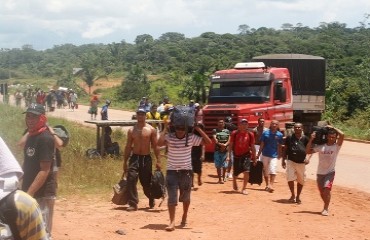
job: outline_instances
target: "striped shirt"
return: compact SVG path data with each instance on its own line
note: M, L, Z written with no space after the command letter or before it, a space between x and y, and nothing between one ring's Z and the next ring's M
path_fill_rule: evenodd
M18 216L16 222L21 239L34 240L45 240L49 239L46 232L45 228L45 224L43 220L41 211L38 204L36 200L26 193L22 191L16 191L14 198L15 204L17 211Z
M194 134L189 134L188 139L188 146L185 146L186 141L186 137L179 139L176 137L174 133L166 134L165 140L167 141L168 151L167 170L192 170L191 154L192 146L199 146L202 141L202 137L198 136Z

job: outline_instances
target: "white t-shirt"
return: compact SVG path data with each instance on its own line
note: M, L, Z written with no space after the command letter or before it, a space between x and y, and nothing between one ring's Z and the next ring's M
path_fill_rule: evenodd
M319 161L317 170L317 174L324 175L335 171L335 166L337 158L337 156L341 147L336 144L329 146L326 144L322 144L324 145L318 145L313 148L314 151L319 153Z
M168 151L167 170L192 170L191 154L192 146L198 146L202 143L202 138L194 134L189 134L188 139L188 146L185 146L186 136L184 138L180 139L177 138L174 133L166 134L165 140L167 141Z

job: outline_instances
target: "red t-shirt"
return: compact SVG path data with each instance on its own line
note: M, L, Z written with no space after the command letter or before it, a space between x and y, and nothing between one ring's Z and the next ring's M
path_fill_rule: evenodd
M250 152L250 147L253 143L254 145L254 136L253 134L248 132L249 131L242 132L237 130L232 132L230 142L233 143L233 151L235 156L240 156L242 155Z

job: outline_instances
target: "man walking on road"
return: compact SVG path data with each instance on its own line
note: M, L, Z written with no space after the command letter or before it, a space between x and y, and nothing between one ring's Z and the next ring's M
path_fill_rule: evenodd
M266 187L265 190L272 193L274 190L273 186L277 172L277 161L281 156L281 148L283 141L283 134L278 131L279 126L279 122L276 120L272 120L270 126L269 130L264 131L261 137L260 148L257 155L257 159L262 155L261 159L263 163L264 174L264 178L266 183Z
M151 195L152 160L150 153L150 149L153 148L156 159L156 166L157 170L161 168L159 147L157 149L157 130L150 125L146 123L146 111L144 108L140 108L136 111L137 119L137 124L128 130L127 135L127 141L124 154L124 160L123 167L124 175L127 175L127 181L128 201L129 207L125 210L130 211L135 211L139 208L137 207L139 201L137 189L137 181L140 180L144 193L149 199L149 207L153 209L155 202Z
M254 165L256 164L256 153L254 143L254 134L248 131L248 119L241 119L238 129L232 132L229 143L230 144L228 154L227 161L229 162L233 154L234 158L233 169L233 190L238 191L237 180L238 175L243 173L243 186L241 192L242 194L247 195L248 193L246 188L249 178L251 164L252 160Z
M331 191L335 175L335 168L337 157L343 143L344 137L344 133L340 130L329 125L328 124L327 143L319 145L312 147L312 143L316 136L316 132L313 132L306 147L307 154L314 152L319 152L319 161L317 171L317 183L320 193L320 195L324 203L324 207L321 213L324 216L328 216L329 212L328 208L330 203L331 197Z
M195 130L202 136L198 136L194 134L190 134L187 136L185 126L175 126L175 132L173 133L167 134L167 129L166 122L164 129L161 133L158 142L158 146L168 146L168 155L166 181L168 196L168 209L170 220L170 224L166 227L166 231L171 231L175 230L175 217L176 207L179 201L183 203L183 212L181 226L185 227L187 224L187 216L190 204L191 189L193 172L192 167L191 151L193 146L197 146L211 143L210 139L204 131L199 126L195 126L194 130Z
M301 194L305 180L305 165L309 163L309 161L306 157L306 147L309 140L303 133L303 125L300 123L294 123L294 134L287 136L285 142L285 146L282 157L282 167L286 170L286 174L289 188L291 192L291 196L289 201L293 203L301 204L300 194ZM297 195L295 195L294 181L297 180Z

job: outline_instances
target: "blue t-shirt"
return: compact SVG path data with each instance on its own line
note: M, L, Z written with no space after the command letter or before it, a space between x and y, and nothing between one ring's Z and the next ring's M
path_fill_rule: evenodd
M265 156L269 157L274 158L278 157L278 144L283 144L283 135L282 133L278 131L274 133L271 132L271 130L267 130L263 132L260 139L261 142L264 142L264 147L262 151L262 155Z

